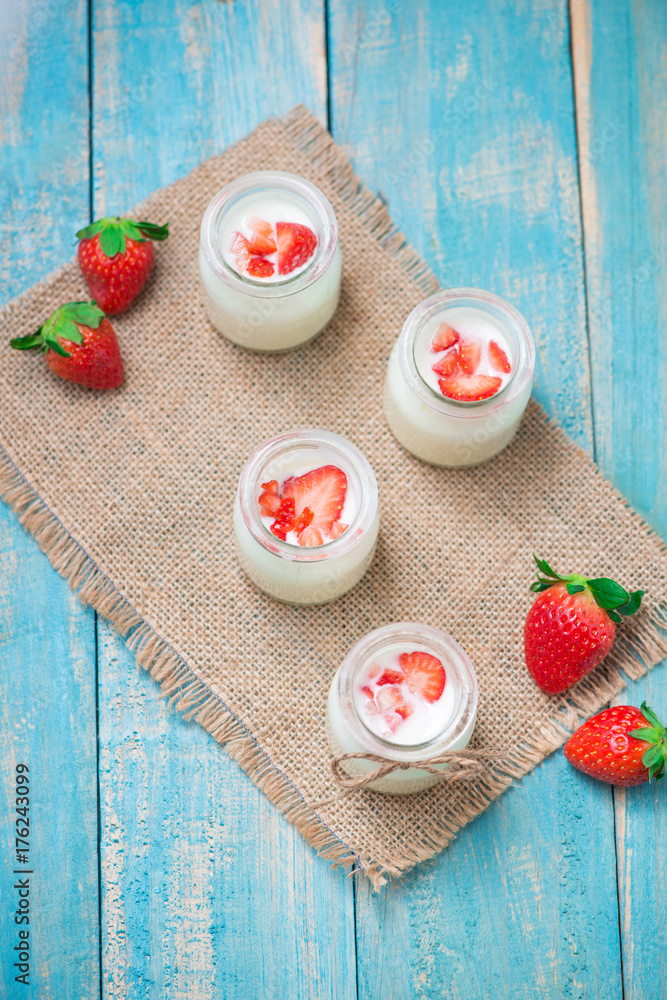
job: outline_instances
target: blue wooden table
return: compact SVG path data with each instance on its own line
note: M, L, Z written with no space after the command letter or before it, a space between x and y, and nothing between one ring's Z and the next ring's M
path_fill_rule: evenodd
M303 101L348 152L363 181L385 199L397 223L446 284L487 287L513 301L532 324L538 351L536 396L663 537L667 537L664 386L667 378L667 4L659 0L504 0L171 0L3 0L0 11L0 296L7 301L73 255L75 231L93 217L121 212L246 133L263 119ZM446 852L377 895L321 860L206 733L169 710L113 631L72 595L8 508L0 508L0 758L2 762L0 996L63 1000L91 998L329 998L343 1000L598 998L636 1000L667 998L666 789L614 790L572 771L558 752L493 804ZM15 982L14 785L15 764L30 766L30 987ZM664 664L629 689L628 699L667 714Z

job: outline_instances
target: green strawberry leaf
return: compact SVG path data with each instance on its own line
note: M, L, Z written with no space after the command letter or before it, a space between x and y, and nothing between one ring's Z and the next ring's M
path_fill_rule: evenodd
M663 760L662 762L653 764L649 769L649 781L655 777L657 781L661 780L665 774L665 765Z
M60 308L66 313L67 317L77 323L80 323L93 329L99 327L105 317L104 313L94 301L89 302L81 302L69 303L65 306Z
M642 762L646 767L650 767L655 764L663 761L663 755L662 748L657 745L653 745L645 752L642 758Z
M654 744L658 744L660 741L660 734L655 728L640 728L631 732L628 735L634 738Z
M606 609L607 615L613 622L617 624L622 622L622 617L614 610Z
M126 248L126 241L125 236L120 225L114 221L104 226L100 234L100 246L103 252L107 257L111 258L120 253L124 253Z
M27 335L17 338L10 339L10 346L15 349L20 350L25 350L37 348L41 348L43 344L43 340L41 332L42 328L41 328L34 334Z
M630 596L626 590L614 581L606 578L587 579L587 585L593 595L598 606L606 610L618 608L619 606L628 604L630 600Z
M646 702L644 701L641 706L640 710L643 716L653 725L660 730L665 729L661 721L652 709L648 706Z
M538 579L530 585L530 590L537 593L541 592L550 588L557 581L546 581Z
M107 220L101 219L76 232L76 237L80 239L89 239L98 234L102 229Z
M635 614L639 609L644 593L643 591L631 592L629 601L624 605L619 606L617 609L621 615L628 616Z
M566 587L568 594L573 595L582 592L586 589L584 585L578 584L569 583Z
M541 560L533 553L534 560L538 568L545 576L550 577L554 580L558 580L562 579L559 575L554 572L545 560Z
M169 222L163 226L156 225L149 222L140 221L136 223L136 226L144 235L152 240L162 241L167 239L169 235Z

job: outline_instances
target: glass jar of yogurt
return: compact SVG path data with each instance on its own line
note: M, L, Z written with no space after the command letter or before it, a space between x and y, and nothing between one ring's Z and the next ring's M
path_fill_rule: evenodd
M452 467L479 464L498 454L511 440L515 434L531 393L535 358L534 340L526 321L514 307L493 293L474 289L459 288L438 292L423 301L408 317L390 357L384 388L384 412L390 428L400 444L417 457L431 464Z
M338 304L341 276L341 256L336 218L329 202L320 190L304 178L278 171L258 171L238 178L218 192L209 204L202 221L199 257L201 287L208 317L219 332L238 345L256 351L274 352L293 349L313 339L331 319Z
M378 493L376 479L368 462L358 449L343 437L323 430L303 428L283 433L259 446L250 457L241 475L234 510L234 525L237 555L244 572L264 593L288 603L317 604L336 599L355 586L370 566L375 550L379 525Z
M371 753L389 761L404 763L429 759L449 751L462 750L470 741L476 720L478 689L474 668L468 656L454 639L436 628L416 623L395 623L376 629L360 639L350 651L333 678L328 699L328 741L334 757L353 752ZM413 767L396 770L366 785L369 789L392 794L406 794L424 790L439 781L438 776ZM361 777L378 767L377 761L355 759L342 762L343 769L353 777Z

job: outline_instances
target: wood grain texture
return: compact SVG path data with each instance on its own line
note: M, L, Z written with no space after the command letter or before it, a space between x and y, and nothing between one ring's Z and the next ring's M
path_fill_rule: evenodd
M667 155L667 7L658 2L572 0L572 46L576 87L596 442L600 464L606 473L664 538L667 534L665 435L667 430L664 396L666 352L664 334L667 323L667 199L663 188ZM667 831L664 788L657 787L615 792L619 891L625 998L631 1000L667 995L667 937L664 892L667 876L664 851L656 845L664 844ZM663 664L617 699L638 705L645 699L664 719L667 715L667 666Z
M384 192L392 215L447 285L468 284L491 288L518 304L536 333L540 361L536 395L589 451L593 444L588 375L583 269L567 9L561 2L526 7L513 4L419 5L350 3L331 8L334 137L345 145L366 183ZM610 788L578 780L558 753L489 808L444 854L377 899L361 889L357 917L360 996L377 998L445 996L465 1000L487 997L520 998L602 997L617 1000L622 990L615 880L612 794ZM395 960L399 940L403 961Z
M306 997L346 1000L355 996L353 892L351 881L320 859L198 723L187 723L159 697L156 683L136 666L134 658L106 623L100 623L100 781L101 791L104 997L115 998L191 998L195 1000Z
M537 349L535 394L575 440L591 450L592 436L574 114L566 0L553 0L539 5L477 0L459 5L430 0L408 3L403 0L346 0L331 6L332 125L335 138L346 148L366 183L386 200L396 223L432 265L445 287L468 286L487 288L511 300L526 317L534 333Z
M157 703L157 686L146 676L137 674L133 659L103 625L100 699L103 904L103 981L108 997L279 998L295 996L341 999L355 996L353 885L341 871L332 871L205 733ZM173 5L130 5L108 0L94 4L94 136L95 215L124 210L157 187L173 181L208 156L242 136L269 115L284 112L303 100L325 121L326 98L323 7L321 3L177 3Z
M58 1000L67 995L85 1000L99 997L95 643L94 614L75 598L7 507L0 504L0 760L2 764L2 794L0 798L0 853L3 864L2 915L0 919L0 995L8 1000L23 997ZM71 255L74 245L74 218L86 213L88 201L88 165L87 6L78 0L67 5L67 19L62 19L62 4L5 3L0 13L0 297L3 301L22 291ZM12 888L15 851L15 763L27 763L30 769L30 865L30 923L30 986L15 982L15 947L19 928L13 921L19 894Z

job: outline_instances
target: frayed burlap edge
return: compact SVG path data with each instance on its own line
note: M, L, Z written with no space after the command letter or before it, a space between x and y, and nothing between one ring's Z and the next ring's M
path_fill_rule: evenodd
M398 877L447 846L461 828L482 812L517 778L522 777L562 745L583 718L598 710L626 685L619 671L636 680L667 655L667 603L661 602L645 609L635 628L620 635L602 667L554 703L554 716L514 749L511 759L468 790L469 800L452 819L443 822L441 828L389 864L362 856L330 829L287 776L281 772L243 724L156 629L144 620L68 531L24 477L5 450L0 445L0 494L73 590L116 628L142 665L159 684L163 696L187 718L197 721L221 744L322 857L355 873L363 871L376 891L391 877ZM394 224L384 204L361 184L347 158L309 110L300 105L279 121L285 133L329 183L374 238L396 260L426 297L440 287L431 270ZM66 265L10 303L10 309L63 275L71 265ZM632 519L647 536L658 538L637 512L631 510ZM566 441L568 436L535 404L541 419ZM617 499L629 507L628 501L612 487Z

